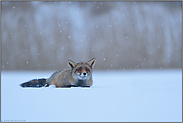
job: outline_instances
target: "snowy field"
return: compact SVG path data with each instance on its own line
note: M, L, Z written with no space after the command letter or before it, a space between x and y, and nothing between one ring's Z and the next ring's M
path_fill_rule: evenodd
M135 122L149 122L147 121L156 122L182 122L182 69L173 69L171 70L135 70L131 71L126 70L122 71L94 71L93 73L94 85L90 88L75 87L71 88L56 88L52 87L44 88L22 88L18 85L24 82L36 78L46 78L50 76L53 71L36 72L34 71L1 71L1 121L19 122L23 121L24 122L45 122L84 121L101 121L108 122L106 121Z

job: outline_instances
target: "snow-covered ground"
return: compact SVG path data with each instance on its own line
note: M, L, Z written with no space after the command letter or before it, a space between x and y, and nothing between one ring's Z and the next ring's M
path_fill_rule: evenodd
M46 78L50 76L53 71L45 71L41 72L31 71L1 71L1 121L10 121L17 122L23 121L32 122L36 121L41 122L77 121L117 121L125 122L129 121L134 122L140 121L163 122L182 122L182 69L175 69L167 70L129 70L119 71L95 71L94 69L93 76L94 82L92 88L83 88L79 87L67 88L55 88L51 87L45 88L21 88L18 84L36 78Z

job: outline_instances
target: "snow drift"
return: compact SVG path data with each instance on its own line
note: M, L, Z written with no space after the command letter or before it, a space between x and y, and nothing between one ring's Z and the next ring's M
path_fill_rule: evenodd
M106 121L135 122L182 122L182 72L179 68L174 70L135 70L131 71L126 70L122 71L94 71L93 75L94 83L92 87L88 88L75 87L69 88L56 88L53 86L46 88L23 88L18 85L24 82L36 78L46 78L50 76L53 71L46 71L42 72L34 71L2 71L1 76L1 121L9 121L18 122L22 121L27 122L53 122L76 121L83 122L101 121L108 122Z

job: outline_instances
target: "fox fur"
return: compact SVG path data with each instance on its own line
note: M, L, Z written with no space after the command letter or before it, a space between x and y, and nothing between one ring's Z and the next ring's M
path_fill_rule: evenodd
M73 61L69 60L68 59L68 64L69 68L67 69L61 69L56 71L47 79L41 78L43 79L34 79L23 83L19 85L22 87L43 87L43 86L47 87L50 85L54 85L57 87L88 87L92 86L93 82L92 75L92 70L94 67L96 60L97 59L93 58L87 62L81 62L77 63Z

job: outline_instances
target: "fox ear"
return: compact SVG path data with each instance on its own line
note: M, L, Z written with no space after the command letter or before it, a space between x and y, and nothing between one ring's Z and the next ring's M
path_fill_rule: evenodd
M86 63L93 69L95 64L96 60L97 59L93 58Z
M68 60L68 65L70 68L71 71L76 65L76 63L70 60Z

